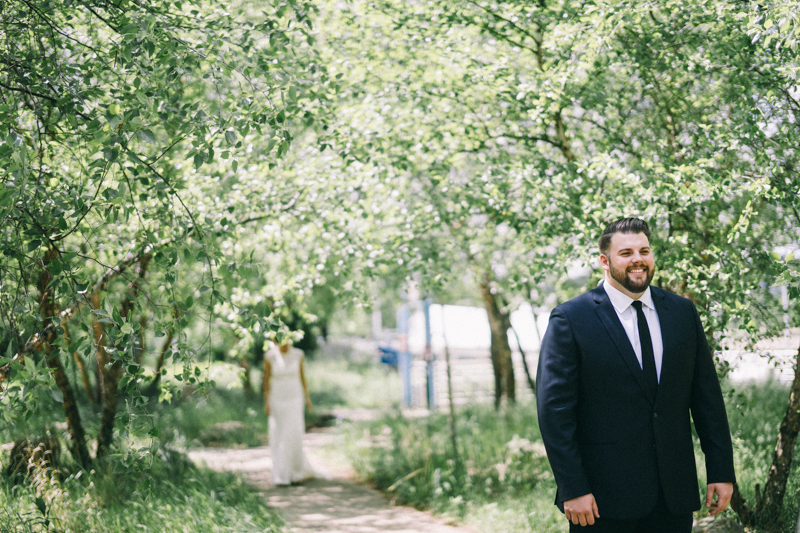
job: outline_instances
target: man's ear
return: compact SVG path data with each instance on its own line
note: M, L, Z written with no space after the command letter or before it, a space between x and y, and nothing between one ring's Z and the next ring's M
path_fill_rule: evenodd
M604 254L600 254L599 258L601 265L605 271L610 269L608 257Z

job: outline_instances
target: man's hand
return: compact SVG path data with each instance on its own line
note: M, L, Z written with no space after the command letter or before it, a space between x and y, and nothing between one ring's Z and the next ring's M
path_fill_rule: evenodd
M564 509L566 518L576 525L580 524L581 526L594 525L595 519L600 517L597 505L594 497L591 493L580 497L564 501Z
M733 493L733 487L732 483L710 483L707 488L706 507L711 508L709 514L713 516L722 512L728 507ZM717 501L714 503L714 494L717 493Z

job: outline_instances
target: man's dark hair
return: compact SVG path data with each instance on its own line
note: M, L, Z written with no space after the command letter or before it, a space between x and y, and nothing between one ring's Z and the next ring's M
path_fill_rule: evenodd
M628 217L617 220L607 226L604 231L599 240L599 249L601 254L607 255L609 251L613 234L618 233L637 234L643 232L649 241L651 234L649 227L645 221L641 219L633 217Z

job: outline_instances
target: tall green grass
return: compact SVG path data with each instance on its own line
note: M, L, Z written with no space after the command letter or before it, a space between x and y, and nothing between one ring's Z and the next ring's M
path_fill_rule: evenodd
M399 406L401 397L399 377L396 370L384 365L379 365L369 362L361 362L338 358L320 358L306 361L306 373L310 396L316 408L323 410L340 407L385 409Z
M764 487L772 461L781 422L785 414L789 395L789 387L773 383L760 385L748 385L729 390L726 399L729 421L734 442L735 462L737 469L738 486L752 508L755 504L755 488L757 484ZM777 531L784 533L796 533L796 523L800 509L800 440L794 450L792 469L788 479L781 516L775 518ZM700 465L699 471L704 472L704 465ZM698 456L701 456L698 445Z
M497 414L491 406L474 406L458 411L457 418L460 462L456 462L449 436L446 415L440 414L410 420L397 413L373 422L351 425L348 430L348 453L357 473L380 489L386 491L398 502L431 509L487 532L567 532L567 522L553 504L555 484L544 453L533 404L509 407ZM769 468L780 422L784 414L789 391L776 384L744 386L726 393L739 486L752 505L756 483L764 484ZM782 513L769 533L794 533L800 498L800 447L798 447ZM704 498L705 470L703 455L697 443L699 482ZM730 509L726 515L735 519L735 515ZM699 511L697 517L706 516L705 511ZM766 533L767 530L756 530L752 533Z
M262 371L253 370L251 375L252 395L248 396L241 384L240 377L235 373L226 381L218 381L218 387L207 395L184 394L181 400L152 406L150 414L162 441L182 448L196 446L252 446L267 445L267 419L263 412L263 400L261 396ZM306 414L306 423L314 425L324 422L326 413L336 408L367 408L384 409L399 405L400 392L399 379L395 371L387 367L341 359L320 359L309 359L306 363L306 375L314 411ZM211 372L214 366L224 366L220 363L213 363ZM217 376L223 375L223 371L216 371Z
M530 532L554 532L563 530L565 522L553 504L553 479L543 449L533 406L523 405L509 408L498 415L490 406L472 406L459 411L457 423L459 437L458 462L449 439L447 418L443 413L415 419L404 418L398 413L373 422L350 426L348 434L349 456L357 473L380 489L386 491L400 504L410 504L420 508L430 508L439 513L476 526L485 531Z
M177 450L198 446L256 446L268 443L267 424L261 396L261 371L254 370L251 377L253 394L249 397L242 386L240 369L226 363L209 363L200 370L217 383L217 388L205 395L185 389L180 399L164 403L150 402L145 412L126 413L126 398L121 399L118 432L108 469L91 473L81 472L69 462L69 453L62 454L64 474L60 477L39 475L13 486L10 480L0 479L0 532L11 531L115 532L256 531L276 532L281 530L280 521L268 511L260 497L235 476L194 468ZM399 380L392 370L371 364L318 358L307 362L307 375L315 413L306 417L312 424L327 410L338 407L379 408L399 404ZM0 426L0 440L7 442L48 431L58 435L64 451L70 447L66 430L55 429L52 420L60 419L60 406L48 404L33 417L14 426ZM84 400L80 407L90 435L96 432L98 407ZM158 439L141 441L128 431L133 424L157 430ZM164 380L169 380L175 369L170 369ZM6 465L7 458L0 455L0 464Z
M241 388L230 390L216 390L207 395L196 395L186 396L179 402L154 406L151 411L153 422L158 429L159 437L163 443L182 448L204 446L243 446L248 447L266 445L268 441L267 428L267 418L263 413L263 402L259 392L249 398Z
M182 454L162 449L154 456L134 458L116 464L116 469L90 473L78 472L63 476L55 476L39 471L20 484L0 483L0 531L29 532L105 532L124 533L157 532L182 533L187 531L218 532L281 532L282 521L269 511L260 496L235 476L196 468Z

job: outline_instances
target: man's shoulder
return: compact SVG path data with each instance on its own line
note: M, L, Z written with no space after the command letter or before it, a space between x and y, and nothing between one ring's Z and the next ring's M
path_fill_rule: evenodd
M689 307L693 306L693 302L689 299L662 288L651 286L651 293L654 300L662 300L669 303L675 304L681 307Z
M594 308L602 299L608 297L601 285L599 285L595 288L590 290L563 303L555 308L558 309L569 315L577 312L584 312L590 308Z

